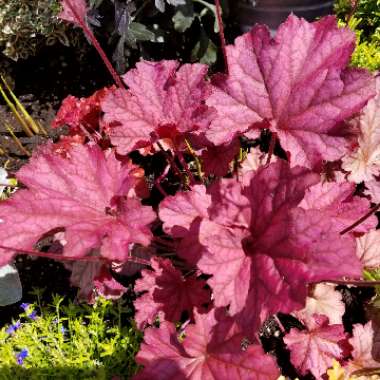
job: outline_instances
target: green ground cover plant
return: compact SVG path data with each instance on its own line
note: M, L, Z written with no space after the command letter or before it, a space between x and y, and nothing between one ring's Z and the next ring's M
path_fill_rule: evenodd
M343 25L348 25L351 29L355 31L357 38L357 46L352 57L352 65L359 67L366 68L372 71L379 70L380 68L380 0L362 0L356 1L342 0L337 0L335 7L335 11L340 20Z
M94 305L77 305L61 296L54 296L51 305L41 305L42 290L35 290L36 302L32 304L21 304L19 319L14 320L12 324L4 326L0 331L0 380L19 378L24 379L128 379L136 372L137 366L134 360L142 335L128 320L131 311L122 300L114 301L98 298Z

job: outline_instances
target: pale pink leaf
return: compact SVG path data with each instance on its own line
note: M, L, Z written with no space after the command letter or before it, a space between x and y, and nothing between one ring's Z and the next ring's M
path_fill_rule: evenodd
M295 246L301 247L308 252L308 273L309 281L314 282L326 281L346 277L360 279L362 272L362 266L355 253L356 246L354 237L350 234L341 235L336 229L336 222L333 218L326 216L323 211L311 210L305 210L297 208L292 211L292 239Z
M253 172L257 171L260 167L266 164L268 159L268 154L264 153L257 147L253 148L252 147L250 151L247 155L244 160L240 165L239 172L242 176L243 182L247 185L249 184L250 178ZM276 162L277 157L273 155L270 158L270 163Z
M347 182L342 183L330 182L320 182L306 191L305 197L299 206L305 209L311 209L323 211L325 215L334 219L337 231L341 231L348 227L370 211L370 202L365 198L354 196L355 188L354 184ZM376 227L377 223L377 219L373 214L353 230L356 232L366 232Z
M309 371L318 379L322 379L322 377L331 366L334 359L342 359L343 350L339 344L340 341L344 341L346 338L344 331L343 325L329 325L327 317L319 315L314 315L313 320L308 326L308 331L299 331L298 329L292 328L288 334L284 337L284 341L289 349L291 354L290 358L293 365L304 375Z
M86 16L87 10L87 5L86 0L61 0L62 11L59 13L58 17L63 20L73 23L79 26L81 25L78 19L84 20Z
M242 195L242 191L243 189L242 184L233 179L222 179L216 182L215 182L208 188L208 192L211 196L211 204L208 209L208 216L214 221L223 224L225 220L228 220L236 227L248 228L251 220L251 211L250 202L246 196Z
M191 224L191 226L187 233L181 238L177 241L176 250L177 254L183 259L187 261L190 265L195 266L198 262L200 258L206 250L204 246L200 244L199 239L199 231L201 220L202 219L198 218Z
M375 203L380 203L380 182L379 182L376 180L370 180L372 181L368 181L365 183L366 189L364 192L364 194L368 195L371 197L371 201Z
M0 217L3 221L0 227L0 238L3 245L14 248L12 251L1 249L2 261L7 261L19 249L32 249L39 239L46 234L58 229L64 230L64 238L67 242L64 247L63 255L75 257L83 257L93 249L100 248L100 255L115 261L125 261L129 255L129 244L134 243L149 245L151 238L149 225L156 217L151 207L143 206L134 194L136 185L140 179L135 177L136 169L130 162L123 164L116 159L113 151L104 152L97 146L74 145L63 157L55 152L55 146L50 144L38 150L27 165L17 173L17 177L28 189L18 191L8 200L0 204Z
M211 112L204 102L209 92L208 85L204 78L207 72L207 66L200 64L186 64L177 69L180 64L176 61L166 61L156 62L140 61L135 67L122 77L129 90L119 89L105 97L101 104L104 115L104 122L110 125L109 134L112 142L117 148L118 153L126 154L135 149L148 146L159 137L170 137L175 143L180 144L193 133L198 134L203 131L210 123Z
M357 247L357 255L364 267L369 268L376 268L380 267L380 230L375 230L368 233L356 239Z
M352 360L349 361L345 367L349 374L355 371L364 369L373 368L380 368L380 363L373 359L372 352L374 332L371 321L370 321L364 325L358 324L354 325L352 334L354 335L349 340L349 342L353 348L351 355L352 355Z
M152 324L158 315L160 319L174 322L180 321L182 312L186 311L191 318L196 307L199 311L204 311L203 305L210 302L210 294L209 290L205 289L206 282L203 280L199 280L193 275L185 277L172 264L169 259L152 259L151 264L153 271L145 270L142 271L142 279L136 280L135 291L140 292L147 292L139 297L134 303L136 310L135 319L139 328L143 328L147 324Z
M349 172L348 179L356 183L373 180L380 174L380 77L376 77L376 97L370 100L360 115L355 121L359 125L360 131L357 150L356 149L348 155L343 158L342 168Z
M335 286L330 284L317 284L314 289L311 295L307 297L306 301L306 305L304 309L298 312L297 311L297 316L301 316L301 320L303 315L311 316L314 314L320 314L325 315L328 317L331 324L342 324L342 317L345 312L345 305L342 300L342 296L340 292L335 290Z
M150 328L145 331L144 341L136 358L137 362L145 367L134 379L138 380L186 380L275 380L280 374L273 358L263 352L262 348L257 345L250 345L244 351L241 345L244 336L239 332L231 318L216 315L217 311L213 310L207 314L201 315L195 314L196 325L188 325L185 331L185 337L181 345L173 325L165 322L157 329Z
M163 222L163 227L164 231L179 239L177 242L177 254L192 265L196 265L202 253L205 249L199 242L199 227L201 218L207 217L207 210L211 203L211 196L206 192L206 188L202 185L194 185L190 191L184 192L180 192L173 196L168 196L161 202L159 210L159 216Z
M301 165L312 168L320 164L322 160L333 160L341 158L348 148L345 130L338 123L359 111L374 94L373 78L364 70L346 69L355 45L355 35L347 28L337 28L335 17L329 16L311 24L291 14L279 28L274 39L270 37L269 30L263 26L256 26L249 32L235 40L235 44L227 47L229 75L214 77L212 94L207 101L208 105L215 107L218 113L206 135L216 146L231 140L236 135L255 130L259 133L263 121L268 120L271 124L270 129L277 134L283 148L290 153L291 165Z

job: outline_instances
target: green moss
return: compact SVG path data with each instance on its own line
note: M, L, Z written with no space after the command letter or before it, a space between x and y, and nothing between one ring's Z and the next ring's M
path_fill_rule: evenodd
M26 58L31 55L34 55L40 46L52 44L58 40L67 46L69 40L66 34L66 25L59 20L57 16L60 10L59 0L0 0L0 48L5 55L15 60L22 58Z
M77 380L88 379L111 379L115 376L120 379L128 379L138 370L133 357L137 353L142 336L129 320L130 310L120 301L114 302L100 298L94 306L82 305L76 305L70 301L66 306L62 304L63 298L55 296L51 306L41 308L36 305L29 306L25 313L20 314L20 327L12 332L12 325L3 327L0 331L0 380L19 379L73 379ZM27 354L20 365L17 360L17 355L27 349ZM34 310L37 315L34 320L27 316Z

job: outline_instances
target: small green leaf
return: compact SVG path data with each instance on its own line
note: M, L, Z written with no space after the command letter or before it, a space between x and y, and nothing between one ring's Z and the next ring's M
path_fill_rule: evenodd
M173 21L175 30L182 33L186 31L192 24L195 18L193 5L191 1L187 1L186 5L178 6L177 10L175 14L172 19Z
M149 41L153 42L156 41L156 37L155 33L150 30L144 25L140 23L136 22L132 22L129 27L129 31L132 35L135 40L140 41Z
M205 33L202 33L201 39L195 46L192 51L191 57L193 62L197 61L204 64L211 65L215 63L217 59L217 48L215 44L208 37Z

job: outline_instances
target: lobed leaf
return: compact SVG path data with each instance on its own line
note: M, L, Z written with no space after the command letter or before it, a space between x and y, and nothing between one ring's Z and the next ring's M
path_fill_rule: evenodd
M0 203L0 238L3 245L13 248L13 250L0 249L1 262L6 264L18 250L30 250L43 236L59 229L64 230L65 245L63 255L80 258L90 253L93 249L100 248L100 255L110 260L119 261L128 260L130 243L149 244L151 237L149 225L155 218L155 214L150 207L142 205L135 195L135 187L139 180L134 166L129 163L123 165L111 150L104 152L97 146L74 145L65 157L55 152L54 145L48 144L35 153L30 162L17 173L17 177L28 189L18 191L12 198Z

